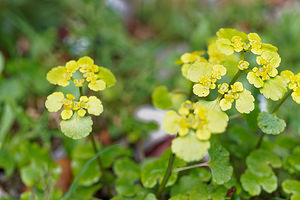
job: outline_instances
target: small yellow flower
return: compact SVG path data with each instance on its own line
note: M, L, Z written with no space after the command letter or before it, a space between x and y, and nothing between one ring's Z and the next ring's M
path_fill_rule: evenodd
M281 72L281 76L284 77L285 81L289 82L289 86L288 84L289 89L293 90L292 94L291 95L293 99L296 103L300 104L300 73L294 75L294 73L288 70L286 70Z
M248 40L249 38L251 48L251 52L257 55L260 55L262 52L262 48L261 50L262 44L261 39L257 33L249 33L248 36Z
M248 69L249 65L250 65L249 62L242 60L240 61L239 62L238 67L241 71L242 70Z
M229 88L229 85L226 83L222 83L224 84L219 84L218 87L218 91L220 94L224 94L224 93L228 92Z
M89 88L94 91L100 91L105 89L106 87L106 83L102 80L98 79L101 77L97 74L95 73L99 72L99 68L100 70L99 66L95 65L93 59L87 56L80 58L77 62L80 69L78 70L83 73L83 77L85 78L88 83L89 81L88 86ZM74 85L81 87L81 82Z
M217 80L219 79L226 74L226 68L222 65L214 65L210 63L197 62L193 64L192 64L189 69L187 74L187 78L193 82L195 83L193 87L193 91L197 96L204 97L209 95L210 91L210 89L215 89Z
M247 75L248 82L252 84L257 88L259 88L263 87L265 81L270 79L271 77L273 78L278 74L278 70L276 69L279 65L281 61L281 59L277 52L265 51L261 54L261 56L256 57L256 62L262 67L254 67L251 72L250 71Z
M233 36L231 40L233 48L236 52L239 52L243 50L243 47L245 43L243 41L242 43L242 38L239 36Z
M223 99L220 100L220 106L223 111L225 111L231 109L232 105L233 102L236 101L236 105L235 106L237 110L241 113L248 113L254 109L254 98L251 94L251 92L245 89L244 88L241 82L237 82L232 85L231 86L231 90L230 90L225 94Z
M76 87L82 87L85 81L84 79L75 79L73 80Z
M208 140L212 133L221 133L225 131L227 124L228 120L228 116L218 108L216 102L209 103L200 101L195 104L188 101L182 104L178 114L174 111L170 111L166 113L163 123L163 127L165 131L171 134L178 133L182 137L186 135L191 131L194 131L200 140Z

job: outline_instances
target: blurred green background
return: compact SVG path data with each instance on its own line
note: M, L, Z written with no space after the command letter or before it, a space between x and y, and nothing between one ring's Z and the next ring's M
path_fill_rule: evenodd
M256 32L261 36L263 41L277 46L282 60L282 66L295 72L300 72L300 13L299 2L291 0L171 0L9 0L0 0L0 146L1 150L0 167L10 169L10 174L15 173L14 169L22 168L27 162L21 162L19 157L27 157L22 149L27 149L26 145L37 143L48 152L52 152L62 144L66 150L66 154L71 158L74 146L74 142L64 137L58 129L60 115L50 114L45 110L44 103L47 95L54 91L59 89L49 84L46 79L46 73L54 66L63 65L66 61L88 55L94 59L96 64L109 68L116 76L118 82L114 87L98 94L103 102L105 111L100 118L95 119L94 129L98 133L107 130L110 139L115 140L126 137L133 145L147 134L147 130L153 130L154 126L137 121L132 116L136 108L142 105L151 104L151 95L155 87L164 84L170 89L189 90L189 83L181 77L180 67L174 65L174 61L184 52L205 49L207 43L219 28L236 28L241 31L250 32ZM298 135L300 131L300 110L294 102L288 101L280 111L280 117L287 119L288 129ZM6 177L3 182L0 178L0 185L7 192L11 194L10 189L6 189L10 179ZM16 185L14 197L23 191L22 186Z

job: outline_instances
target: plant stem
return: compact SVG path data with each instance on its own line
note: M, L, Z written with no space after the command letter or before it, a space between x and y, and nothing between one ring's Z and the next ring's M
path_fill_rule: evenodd
M276 114L276 113L284 102L286 101L288 97L292 94L293 90L290 90L286 95L278 104L273 111L272 114ZM259 149L263 140L263 138L265 135L266 134L262 133L257 144L256 149Z
M289 92L280 102L275 108L272 113L273 114L275 114L281 106L287 99L287 98L292 94L293 90L290 90Z
M264 135L266 134L262 133L256 146L256 149L259 149L262 143Z
M104 185L107 187L107 191L110 196L112 196L112 191L110 186L108 182L105 174L105 170L103 166L102 162L99 156L98 155L97 159L100 171L101 171ZM97 154L99 151L97 147L97 146L93 132L90 135L90 140L91 138L93 148L95 153Z
M156 195L158 199L161 199L162 192L163 192L166 185L170 176L171 176L173 166L175 158L175 154L171 153L168 164L167 169L165 173L164 177L161 184L160 185Z
M174 169L173 172L178 172L186 170L200 167L204 167L208 166L208 164L206 161L205 163L201 163L185 167L179 168Z

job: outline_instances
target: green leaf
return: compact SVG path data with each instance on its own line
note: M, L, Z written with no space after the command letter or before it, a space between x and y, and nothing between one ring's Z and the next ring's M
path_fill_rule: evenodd
M115 173L119 178L122 177L126 178L129 182L134 182L139 179L140 175L140 167L134 162L128 158L126 157L119 159L114 163L113 169Z
M171 188L171 197L173 197L169 200L205 200L209 199L216 200L224 200L225 196L226 196L227 190L224 186L220 186L212 184L208 185L202 182L202 180L196 177L188 175L186 175L181 177L178 183Z
M102 155L104 153L110 150L112 151L114 149L120 145L112 145L114 146L110 146L100 151L95 155L88 160L81 169L80 173L76 177L72 184L69 188L68 190L61 199L62 200L66 200L70 199L70 197L78 186L78 183L84 173L88 168L90 164L94 162L97 158L97 157Z
M230 163L229 157L229 153L226 149L219 145L214 145L210 148L209 152L210 160L208 164L211 170L213 181L217 183L218 184L223 184L229 181L231 178L233 172L233 168Z
M284 131L286 124L284 120L277 117L276 115L265 112L261 112L258 116L258 124L259 128L265 133L268 134L277 135Z
M89 159L95 155L94 151L91 144L89 143L84 143L77 145L72 151L72 163L71 161L72 170L74 177L76 177L80 174L83 167ZM90 164L87 168L87 170L83 172L79 181L78 182L79 185L86 186L90 186L98 181L101 177L101 172L98 165L97 161L94 161L90 163Z
M80 139L85 137L88 136L92 129L93 122L90 116L80 117L75 113L76 114L73 114L72 118L68 120L62 120L60 124L61 128L61 130L66 136L71 138L74 139Z
M145 165L142 170L141 177L142 184L147 188L151 188L155 186L158 180L160 184L163 178L166 171L169 159L170 153L170 151L166 151L159 159L148 160L148 161ZM166 186L170 186L174 184L177 180L178 172L173 172L170 177L168 181ZM176 158L175 158L173 166L173 169L185 166L185 162Z
M97 184L92 186L87 187L81 186L83 187L78 187L76 190L76 194L71 195L70 199L75 200L91 200L95 192L96 192L100 189L102 185L101 184Z
M255 196L260 194L261 192L261 186L266 192L270 193L276 190L277 186L277 178L273 172L272 173L271 175L267 176L260 177L250 172L251 171L247 169L243 175L242 173L241 180L242 186L251 196Z
M168 89L164 86L158 86L160 87L156 87L152 95L152 102L155 107L162 109L168 109L172 107L172 100L169 94Z
M105 82L107 87L111 87L115 85L116 83L116 79L114 75L109 69L102 67L99 68L99 72L98 74L100 79L104 81Z
M282 187L284 191L285 192L289 194L292 194L291 199L292 200L300 200L300 181L294 180L286 180L282 183Z
M6 103L2 112L1 122L0 127L0 149L1 149L5 140L7 134L15 119L15 114L12 109L11 105L8 103Z
M0 51L0 75L1 75L4 68L4 62L5 60L3 55Z
M275 78L272 78L264 82L264 84L262 88L260 88L260 92L268 99L270 99L274 101L276 101L282 98L283 96L287 91L287 83L284 79L284 78L280 76L276 76Z
M296 147L291 155L288 156L287 161L290 166L296 170L294 171L296 171L300 172L300 147Z
M130 158L125 157L120 159L116 161L113 168L115 173L118 177L116 181L116 190L118 194L119 195L126 196L130 197L136 195L136 194L140 189L140 185L134 184L140 177L140 168L136 163L129 159Z
M277 168L281 167L282 164L280 158L274 153L273 152L261 149L259 149L252 152L251 153L247 158L246 162L250 172L254 174L259 177L263 177L272 175L273 173L271 166L275 168Z
M12 153L8 151L6 151L4 149L0 150L0 167L4 169L5 173L5 174L7 177L11 176L15 169L15 167L16 163L15 165L14 155L12 155Z
M252 134L248 131L246 127L241 125L233 125L229 130L227 136L229 136L225 138L225 143L223 142L224 147L228 149L231 154L243 160L244 160L252 149L254 149L257 142L257 138ZM243 148L240 147L242 146Z
M199 161L200 160L204 157L208 150L210 146L210 145L209 141L200 141L194 133L189 133L189 134L183 137L178 137L172 140L172 152L178 157L183 160L187 162Z

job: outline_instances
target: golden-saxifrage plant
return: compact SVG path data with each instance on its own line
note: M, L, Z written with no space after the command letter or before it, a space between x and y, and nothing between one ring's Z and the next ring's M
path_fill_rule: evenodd
M47 74L47 79L50 83L64 87L74 84L78 88L80 96L75 97L75 94L65 94L62 92L55 92L49 95L46 100L45 105L49 112L57 112L62 109L60 116L61 116L60 129L68 137L75 139L80 139L90 135L94 151L98 154L98 149L92 130L93 121L89 115L99 116L103 111L103 106L101 100L95 96L87 96L83 94L83 87L87 84L87 88L95 92L101 91L112 86L116 83L115 77L108 68L100 67L94 63L94 60L87 56L84 56L77 61L73 60L69 61L63 66L53 67ZM107 181L104 168L100 158L98 157L97 162L98 160L99 167L102 173L104 183L107 187L108 193L111 193L111 189L109 184Z
M246 160L247 168L240 178L241 187L251 196L260 195L262 189L268 193L272 193L277 189L278 181L276 175L272 169L282 167L282 161L275 153L260 148L264 135L277 135L283 132L286 126L286 122L275 115L277 111L290 95L296 103L300 103L300 73L295 75L290 71L286 70L279 72L281 59L275 46L263 42L258 34L254 33L247 34L233 29L220 29L217 33L217 38L210 41L206 51L195 51L191 53L184 53L176 63L181 65L182 75L192 83L192 91L199 99L193 103L189 98L176 110L171 110L166 113L163 123L164 130L170 134L176 134L176 138L172 142L172 152L164 178L161 182L157 195L160 198L172 172L172 166L176 157L188 162L200 161L209 152L210 161L186 167L188 169L203 166L210 167L213 183L221 185L231 180L233 169L229 164L228 152L221 148L219 152L227 152L227 159L216 163L216 149L211 147L210 139L212 134L219 134L226 131L230 119L238 116L248 114L255 109L255 98L246 86L252 85L267 99L279 102L272 112L260 112L257 119L258 126L262 132L257 144ZM157 107L165 109L172 106L172 95L163 87L158 87L153 95L154 103ZM293 194L292 199L299 199L300 189L300 182L295 180L286 180L283 184L284 191ZM233 105L240 114L229 117L225 111L232 109ZM182 198L178 196L170 199L193 199L191 193ZM252 55L255 59L256 64L252 66L249 59ZM217 90L218 96L210 95L212 90ZM213 196L207 197L202 199L219 199ZM228 74L233 78L226 82ZM215 100L208 101L208 97Z

